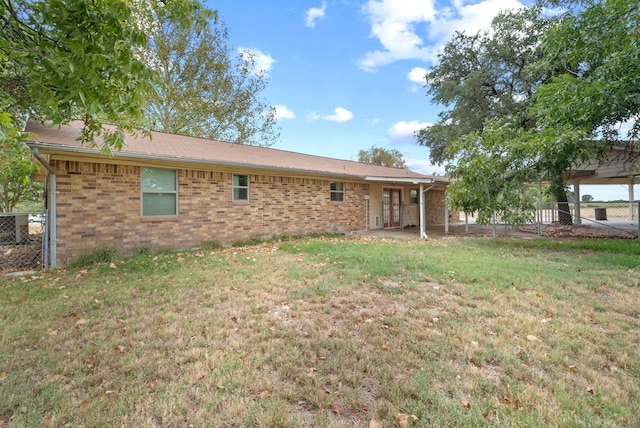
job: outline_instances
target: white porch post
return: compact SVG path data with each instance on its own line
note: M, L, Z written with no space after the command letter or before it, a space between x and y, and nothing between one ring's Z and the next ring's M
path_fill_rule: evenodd
M581 197L580 196L580 187L579 180L574 181L574 224L581 224L580 201Z
M445 203L444 216L445 214L445 235L447 235L449 231L449 217L448 208Z
M419 194L420 192L420 237L423 239L428 239L427 232L426 234L425 219L425 199L424 192L423 183L420 183Z

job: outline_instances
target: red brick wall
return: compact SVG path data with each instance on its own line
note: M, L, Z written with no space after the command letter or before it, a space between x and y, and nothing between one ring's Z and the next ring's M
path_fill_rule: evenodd
M365 213L364 196L370 190L367 183L345 182L345 202L330 202L330 180L249 174L249 202L232 201L232 173L178 169L178 216L159 218L141 216L140 166L95 163L57 160L54 165L57 172L57 244L58 260L63 263L85 251L102 246L112 247L124 254L142 248L185 248L197 246L208 239L226 242L257 237L265 237L323 232L346 232L365 228Z
M425 193L425 202L426 210L425 214L426 220L426 224L434 224L441 225L445 224L445 188L434 188ZM447 213L450 223L455 223L460 222L460 214L457 210L449 209Z

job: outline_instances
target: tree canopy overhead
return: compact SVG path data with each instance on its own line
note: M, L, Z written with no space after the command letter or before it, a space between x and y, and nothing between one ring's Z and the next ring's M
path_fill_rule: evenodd
M124 141L124 132L135 133L138 127L145 128L144 113L147 98L153 91L153 71L142 60L140 53L148 45L146 30L150 22L168 20L183 28L202 28L214 14L196 0L150 1L101 0L0 0L0 85L3 98L0 102L0 112L13 113L12 126L18 127L19 115L31 115L58 125L79 117L85 121L81 139L92 144L100 134L104 140L103 150L120 149ZM102 124L107 122L117 125L117 130L109 132L102 129Z
M640 22L640 7L637 0L548 0L546 4L567 9L547 32L540 47L541 59L535 66L540 69L554 68L560 71L536 91L534 112L542 127L554 129L560 137L562 133L578 130L586 133L588 137L611 141L640 138L640 125L637 120L640 113Z

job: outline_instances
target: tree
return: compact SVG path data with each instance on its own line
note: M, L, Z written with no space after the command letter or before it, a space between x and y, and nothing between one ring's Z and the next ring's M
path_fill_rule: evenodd
M587 194L581 196L581 202L588 203L593 201L594 199L595 198L591 195Z
M633 0L548 0L546 5L565 7L564 13L552 19L541 18L541 9L531 8L519 13L500 16L493 22L493 33L477 44L461 43L470 40L459 35L443 52L440 65L427 74L431 94L446 106L452 106L435 126L420 133L418 142L431 148L434 159L448 162L454 171L456 158L474 155L468 146L453 144L460 152L442 149L473 130L481 140L485 129L508 126L526 131L526 135L518 135L520 142L508 138L517 133L503 133L506 139L492 142L494 150L509 158L514 156L514 146L522 165L546 180L559 205L561 223L571 223L564 175L569 168L601 159L613 144L620 144L622 123L629 127L628 138L640 137L640 126L637 121L640 110L640 89L637 84L640 79L640 31L640 10ZM473 189L476 183L461 176L461 182ZM522 30L510 24L524 18ZM506 93L494 82L508 82ZM528 91L508 91L514 87L530 87ZM502 168L498 158L493 157L493 167ZM499 30L506 23L512 34ZM517 103L509 107L509 96ZM459 71L452 67L457 63L462 64ZM515 81L529 85L511 86ZM456 56L466 60L456 62ZM510 57L521 61L509 61Z
M0 113L0 212L11 212L19 201L26 199L34 199L40 187L34 183L31 176L37 170L37 166L31 159L31 153L24 141L31 136L27 133L22 132L14 126L10 113Z
M146 130L144 111L146 99L155 89L153 70L142 62L140 53L147 47L146 27L151 22L166 20L182 27L202 28L213 14L196 0L169 2L162 0L139 1L115 0L0 0L0 152L0 166L4 209L11 210L16 204L15 198L34 193L30 175L36 168L24 143L26 136L20 132L29 116L59 126L79 117L85 122L79 139L95 147L98 136L102 138L101 148L106 152L122 148L125 133L135 134L138 128ZM116 125L115 130L103 130L103 122Z
M536 92L534 109L539 125L552 131L558 139L569 133L582 132L589 138L599 138L605 150L608 143L614 143L620 138L638 139L640 135L640 125L637 120L640 113L640 42L640 11L637 0L548 0L547 5L565 7L565 12L546 33L541 44L542 59L538 65L539 69L552 67L562 70ZM619 135L622 122L629 124L627 135Z
M161 78L155 91L148 99L146 113L153 129L160 131L197 136L218 140L240 142L244 144L270 146L279 139L279 131L276 127L275 110L258 97L267 85L267 75L262 71L256 70L252 55L246 52L238 56L234 62L231 48L227 45L228 29L222 22L211 24L198 31L192 28L183 28L170 21L162 21L155 24L151 33L151 41L146 60Z
M620 142L620 138L637 139L640 135L640 125L637 121L640 110L640 88L637 83L640 79L640 10L636 0L549 0L547 5L564 7L565 11L544 34L539 48L540 56L534 67L539 70L554 70L553 75L536 90L531 109L539 130L536 134L535 146L539 148L541 167L549 171L548 178L553 189L564 186L562 174L569 167L603 159L612 145L621 145L633 148L633 143ZM625 122L629 128L627 135L621 135L619 131ZM638 156L633 150L629 150L629 156Z
M389 150L379 147L373 146L368 150L360 150L358 156L358 162L366 163L397 168L406 168L405 161L402 154L398 150L394 149Z
M490 224L495 216L510 224L522 224L533 219L535 206L535 199L529 190L531 183L539 179L537 171L522 164L527 158L526 154L529 144L527 132L521 128L512 126L507 122L494 121L487 124L481 135L473 132L459 138L445 148L444 156L454 161L447 166L447 174L455 180L447 188L447 201L450 206L454 206L465 212L477 212L479 223ZM504 141L512 141L509 151L504 149Z
M481 133L487 120L516 117L521 121L517 125L529 130L536 125L526 114L531 96L542 77L529 72L528 64L535 56L541 36L549 25L549 20L541 17L537 8L528 8L516 13L504 13L497 16L492 23L491 29L471 36L457 31L438 56L438 62L426 73L427 95L447 109L439 113L439 120L433 125L419 131L418 143L429 148L432 161L439 164L447 161L446 147L452 142L472 132Z
M537 49L544 34L551 24L551 20L542 16L539 8L533 7L514 12L502 13L493 20L491 29L472 36L457 32L439 55L439 62L425 75L429 95L448 109L439 114L439 122L418 132L418 143L429 148L432 162L446 165L448 174L458 180L450 188L448 199L450 205L468 211L480 211L482 220L487 221L495 210L501 217L518 223L528 218L532 208L523 197L523 179L539 181L547 171L542 165L531 134L537 127L536 119L529 111L535 89L555 71L548 69L533 69L530 63L535 63L539 54ZM566 200L564 185L555 188L560 200ZM553 166L563 171L566 166ZM488 176L478 176L479 170Z
M0 112L22 113L31 115L58 125L80 117L85 121L80 139L94 145L97 137L102 135L104 142L102 146L105 150L121 148L124 141L124 132L135 133L137 128L144 125L144 110L146 98L153 92L153 71L142 62L139 54L147 45L146 28L149 22L168 20L184 27L202 27L213 14L196 0L168 2L162 0L140 1L112 0L0 0L0 61L4 74L2 82L3 94L11 93L9 100L20 103L9 104L4 100L0 101ZM104 131L102 123L116 124L116 130ZM12 121L18 119L20 115L14 115Z

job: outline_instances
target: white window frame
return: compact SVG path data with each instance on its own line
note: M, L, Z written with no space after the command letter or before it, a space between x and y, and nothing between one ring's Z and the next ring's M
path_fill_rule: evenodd
M419 190L417 189L411 189L410 188L409 195L410 204L415 205L419 203ZM414 192L415 192L415 196L413 196Z
M232 200L235 202L248 202L250 199L250 195L249 184L250 182L248 174L232 174ZM244 186L240 185L236 185L236 177L246 177L246 185ZM246 190L246 198L237 197L237 190Z
M157 217L177 217L178 213L178 171L174 169L142 167L140 173L141 208L141 216L146 218ZM145 195L155 195L162 194L170 194L174 195L175 200L174 213L162 214L145 214L144 203ZM169 190L163 189L161 190L145 189L144 182L144 178L145 170L157 170L172 171L175 176L174 190Z
M345 192L345 182L330 182L330 202L344 202Z

